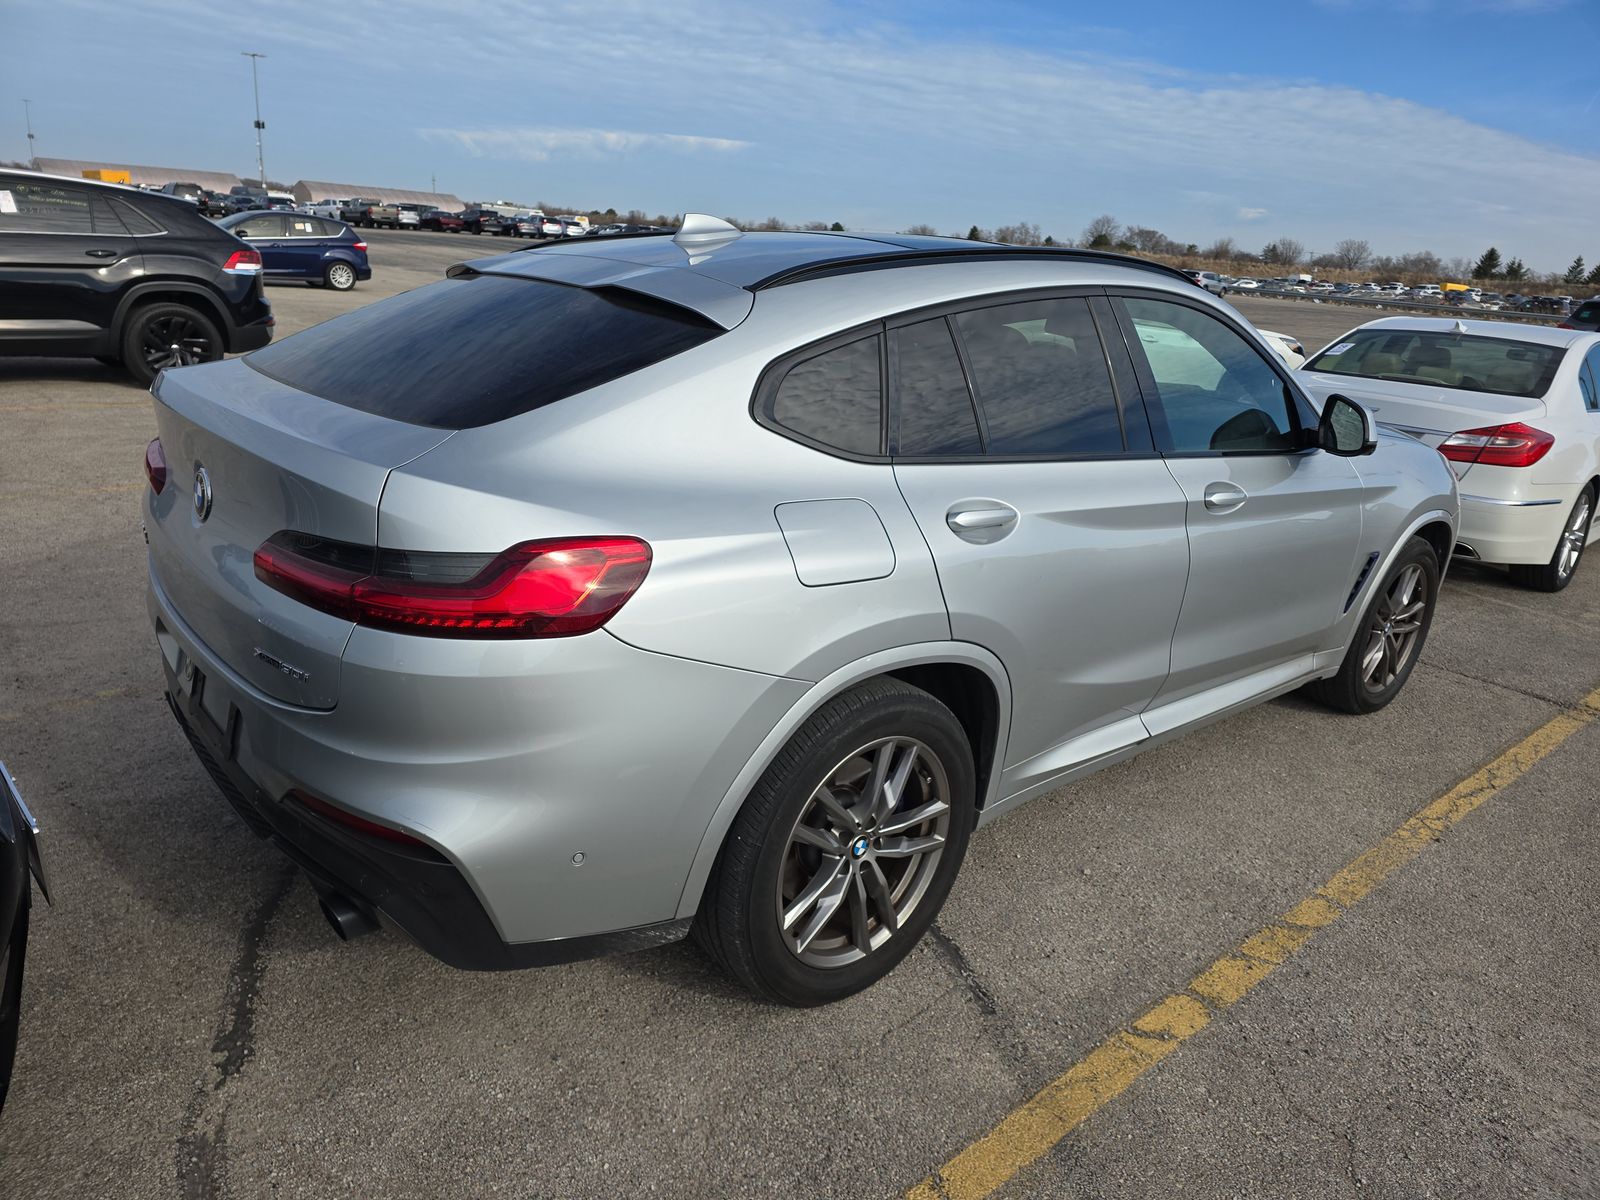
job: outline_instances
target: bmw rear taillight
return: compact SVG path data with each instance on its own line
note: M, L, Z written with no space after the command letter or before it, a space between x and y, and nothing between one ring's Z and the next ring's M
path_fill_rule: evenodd
M1454 433L1438 447L1440 453L1449 460L1471 464L1513 467L1529 467L1545 456L1554 444L1554 435L1518 422L1468 430Z
M146 477L153 492L158 495L163 491L167 481L167 466L161 441L158 436L149 442L146 449L144 466Z
M1576 327L1568 322L1561 322L1557 324L1556 328L1566 330L1574 330Z
M372 549L285 531L269 539L254 554L254 571L263 583L310 606L362 625L425 636L481 638L538 638L572 636L598 629L615 615L642 583L651 563L651 548L638 538L616 536L550 539L521 543L495 556Z
M252 248L244 248L233 252L225 262L223 267L224 271L232 273L255 273L261 270L263 261L260 252Z

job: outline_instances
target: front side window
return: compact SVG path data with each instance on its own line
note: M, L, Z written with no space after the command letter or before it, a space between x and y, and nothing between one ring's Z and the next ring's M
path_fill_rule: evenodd
M1490 392L1533 399L1545 394L1565 352L1561 347L1496 337L1390 328L1355 329L1305 365L1306 370L1338 375L1372 378L1442 388Z
M963 368L946 319L941 317L893 330L892 339L896 386L896 425L893 454L904 457L981 455L983 449Z
M91 215L91 197L87 190L57 184L18 179L0 179L0 233L7 232L70 234L90 234L96 232Z
M808 440L853 454L874 455L881 453L882 397L881 337L874 335L841 345L804 359L790 367L772 395L768 414L775 424Z
M1165 301L1130 297L1121 301L1130 322L1131 342L1145 358L1164 415L1173 451L1180 453L1236 453L1287 452L1296 448L1292 392L1251 343L1222 322L1194 308Z
M1106 358L1086 299L1064 298L1001 305L960 313L954 318L972 375L972 383L986 428L989 455L1047 457L1116 454L1125 450L1122 428Z

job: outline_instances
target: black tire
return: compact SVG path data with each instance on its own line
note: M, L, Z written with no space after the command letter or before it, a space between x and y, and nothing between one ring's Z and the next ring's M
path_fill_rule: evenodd
M133 309L124 327L121 340L121 362L138 383L148 386L162 367L213 361L224 357L223 341L211 319L196 309L185 304L156 302ZM165 351L162 345L179 345L178 352Z
M1509 575L1512 581L1522 587L1552 593L1564 589L1571 581L1580 565L1587 542L1588 529L1594 519L1595 491L1592 485L1581 491L1569 512L1551 559L1544 565L1513 564L1509 568ZM1576 557L1567 560L1568 551L1573 547L1571 539L1575 522L1580 520L1580 511L1587 508L1587 519L1582 521L1582 528L1577 530Z
M27 891L32 885L24 874L25 890L15 917L10 944L5 954L3 972L0 976L0 1109L3 1109L12 1076L20 1023L21 996L29 925L30 896Z
M329 289L342 292L351 290L356 286L357 280L355 268L349 264L342 262L329 263L325 269L323 282Z
M937 916L961 865L976 813L973 755L964 730L949 709L926 691L883 677L832 699L798 730L756 785L730 829L711 872L693 927L695 938L722 968L758 995L781 1004L804 1007L836 1001L864 989L888 973L907 955ZM914 763L915 789L905 791L892 816L918 810L943 782L949 809L920 826L924 832L911 838L843 834L833 858L843 864L848 889L873 869L885 895L901 890L900 904L910 897L909 909L888 934L871 884L864 881L848 901L837 903L833 919L851 927L858 910L860 919L870 950L849 962L843 956L857 952L847 931L837 966L804 962L782 927L783 886L793 830L812 808L815 792L855 763L869 764L856 753L890 738L919 743ZM947 817L940 851L930 864L902 852L890 858L888 843L918 840ZM881 848L890 872L901 871L887 886L876 858ZM862 795L872 786L859 775Z
M1399 694L1420 658L1437 604L1440 574L1436 552L1427 540L1413 535L1404 546L1361 615L1340 669L1334 676L1314 682L1305 689L1310 696L1330 708L1353 714L1371 713L1386 706ZM1379 643L1391 641L1388 619L1394 614L1391 591L1412 566L1418 567L1425 592L1416 622L1415 636L1404 645L1403 658L1390 678L1369 679L1366 668L1368 657ZM1388 673L1381 659L1377 670Z

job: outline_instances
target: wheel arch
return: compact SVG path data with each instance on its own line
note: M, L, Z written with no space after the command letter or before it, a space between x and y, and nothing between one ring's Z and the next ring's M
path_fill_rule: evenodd
M119 304L113 322L114 338L119 347L128 322L137 309L153 303L169 302L183 304L200 311L214 324L226 347L232 340L233 324L228 318L224 308L208 290L199 284L173 281L151 281L132 288Z
M755 784L800 726L833 697L875 678L891 677L926 690L950 707L972 742L976 772L978 808L981 812L997 795L1011 717L1011 687L1001 660L983 648L971 643L939 642L904 646L870 655L836 670L812 685L776 724L745 763L713 811L680 894L676 915L685 918L695 913L717 855L730 827Z

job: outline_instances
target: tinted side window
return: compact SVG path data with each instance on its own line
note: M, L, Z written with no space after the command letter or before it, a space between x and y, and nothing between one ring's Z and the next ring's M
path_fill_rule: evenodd
M882 387L880 337L871 336L824 352L791 366L776 389L769 412L774 423L819 443L855 454L875 455L881 452Z
M1591 412L1600 412L1600 343L1588 350L1580 377L1585 409Z
M1147 361L1175 452L1286 452L1295 448L1290 394L1285 383L1249 342L1215 318L1187 306L1157 300L1128 298L1121 301L1131 321L1132 343Z
M0 232L87 234L94 232L90 211L90 194L85 190L54 184L13 179L0 181Z
M313 218L295 215L286 218L286 235L290 237L323 237L323 228L322 223Z
M902 456L979 455L983 449L962 365L946 321L942 317L897 329L892 332L896 387L896 429L893 453Z
M114 199L111 203L129 232L135 235L152 235L164 232L163 228L136 207L118 199Z
M1117 454L1125 449L1115 396L1104 352L1086 300L1072 298L1029 302L972 310L956 317L986 428L989 454L1041 456Z
M585 289L538 281L486 275L440 281L357 309L276 342L243 358L247 365L290 386L340 404L406 422L446 429L473 428L513 417L638 371L715 338L723 330L689 310L627 293ZM539 329L539 338L518 335L525 329Z

